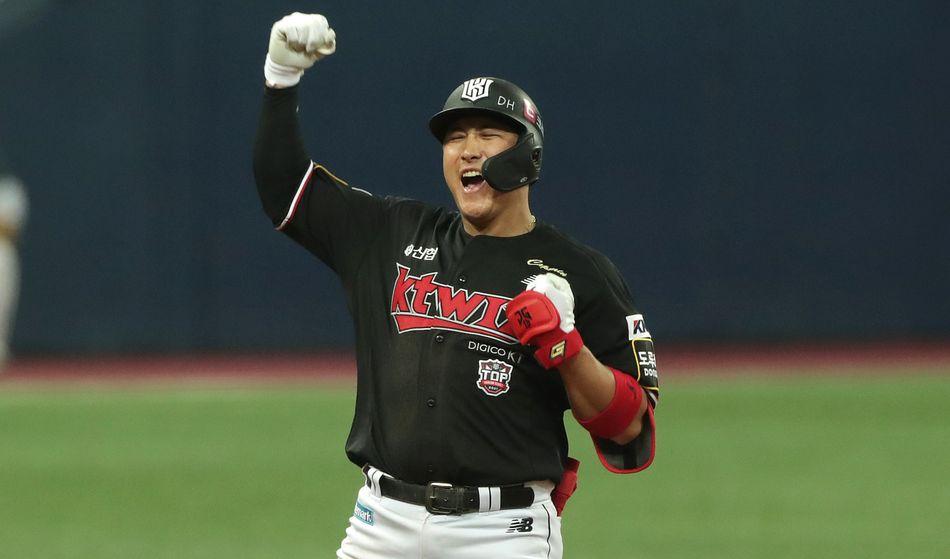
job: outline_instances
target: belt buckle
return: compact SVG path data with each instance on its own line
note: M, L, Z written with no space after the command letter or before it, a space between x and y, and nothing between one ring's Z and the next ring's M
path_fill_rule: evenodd
M427 485L425 496L425 507L431 514L438 515L461 514L462 496L463 492L449 483L433 482Z

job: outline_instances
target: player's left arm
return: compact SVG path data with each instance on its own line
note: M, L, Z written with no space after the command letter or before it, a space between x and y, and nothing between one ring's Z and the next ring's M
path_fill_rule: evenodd
M609 410L615 397L623 401L615 404L629 406L607 429L605 438L619 445L625 445L633 441L640 435L648 405L647 399L643 397L641 389L631 379L627 385L627 378L620 377L618 382L618 374L627 376L620 372L616 373L598 360L586 345L577 354L561 363L558 367L570 402L573 415L582 425L590 423ZM625 398L624 392L630 393ZM619 429L619 434L612 433Z
M575 326L575 301L571 287L566 279L550 274L538 277L520 294L507 305L509 324L521 342L536 347L535 359L547 369L557 369L561 375L575 418L589 431L604 466L614 472L629 473L644 469L651 464L655 449L655 423L653 411L659 393L652 342L622 280L611 265L602 270L605 284L581 312L584 338Z

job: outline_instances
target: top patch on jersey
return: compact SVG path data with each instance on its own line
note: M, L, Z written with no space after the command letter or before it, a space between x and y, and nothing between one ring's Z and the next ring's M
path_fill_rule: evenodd
M495 359L479 360L478 380L476 382L477 387L483 392L489 396L495 397L507 393L510 389L510 383L514 366Z
M647 329L642 314L628 315L626 318L628 329L628 334L629 340L652 339L651 335Z

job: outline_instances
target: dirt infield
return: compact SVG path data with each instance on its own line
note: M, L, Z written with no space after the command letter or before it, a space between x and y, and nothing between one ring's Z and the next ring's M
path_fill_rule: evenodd
M301 355L238 355L54 357L35 357L16 359L0 376L0 387L19 385L92 383L123 384L133 383L162 384L167 382L314 383L350 384L355 380L356 364L351 352L325 352ZM886 373L890 367L919 367L923 373L950 374L950 342L936 342L816 345L812 344L747 346L731 345L672 345L660 349L659 360L662 373L666 379L699 375L760 374L782 374L792 370L799 372L813 370L822 374L865 374Z

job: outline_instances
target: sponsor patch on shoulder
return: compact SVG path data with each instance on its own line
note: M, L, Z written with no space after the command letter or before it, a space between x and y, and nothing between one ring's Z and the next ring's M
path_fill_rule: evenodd
M628 315L626 318L628 329L629 340L651 339L652 337L646 327L642 314Z
M374 511L370 508L357 501L356 506L354 510L354 517L359 520L366 524L370 525L374 525Z

